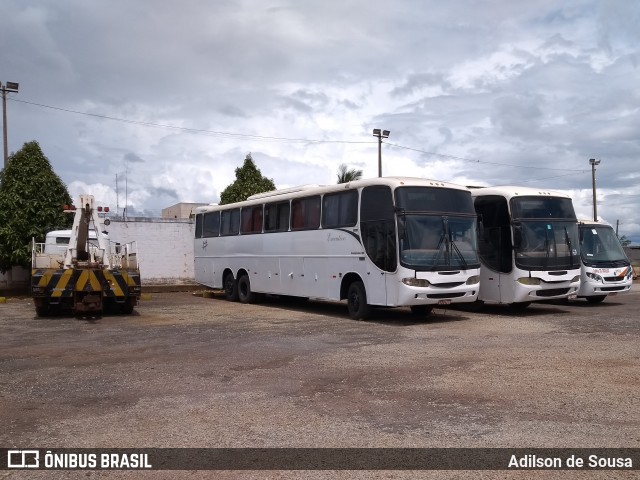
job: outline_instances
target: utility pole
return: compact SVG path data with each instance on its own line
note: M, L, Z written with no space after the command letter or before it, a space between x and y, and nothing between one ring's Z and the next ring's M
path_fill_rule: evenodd
M600 164L601 162L600 160L590 159L589 162L592 168L592 183L593 205L593 219L596 223L598 221L597 216L596 190L595 166Z
M376 136L378 139L378 177L382 177L382 164L381 147L383 138L389 138L390 130L382 130L381 129L373 129L373 136Z
M4 156L4 168L6 169L8 162L8 150L7 127L6 99L7 93L18 93L19 84L15 82L7 82L4 86L0 81L0 89L2 97L3 113L3 134Z

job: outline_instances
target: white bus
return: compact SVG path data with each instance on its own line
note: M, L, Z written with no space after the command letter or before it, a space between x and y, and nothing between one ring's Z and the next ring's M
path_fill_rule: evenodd
M499 187L471 188L479 224L478 248L481 264L480 301L524 307L535 301L575 296L580 285L580 266L578 226L571 198L565 194L524 187L505 186Z
M618 293L628 292L631 288L632 283L633 269L612 227L608 224L585 220L580 220L579 225L579 230L581 261L581 284L577 295L592 303L598 303L603 301L607 295L614 295Z
M224 288L226 299L252 303L261 293L346 301L351 318L367 318L371 306L409 306L415 314L427 315L434 305L475 301L478 293L479 265L476 249L476 218L470 192L462 186L424 179L385 177L329 186L307 186L255 195L244 202L219 206L199 207L196 211L196 228L194 246L195 278L198 283L214 288Z

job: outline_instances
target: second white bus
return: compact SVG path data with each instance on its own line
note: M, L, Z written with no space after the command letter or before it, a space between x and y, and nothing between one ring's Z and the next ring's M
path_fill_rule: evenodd
M479 301L524 307L535 301L565 298L575 296L580 285L580 264L578 226L571 198L562 193L524 187L505 186L477 188L471 190L480 224L479 243L479 253L481 261L481 279Z
M608 224L585 220L580 220L579 227L581 262L581 284L577 297L584 298L591 303L600 303L608 296L631 291L633 269L612 227Z
M245 202L197 208L194 246L195 278L198 283L214 288L224 288L226 299L250 302L263 293L333 300L346 300L350 317L358 319L367 318L372 306L409 306L415 314L427 315L434 305L476 301L479 288L479 262L476 250L476 217L470 193L466 188L452 184L416 178L384 177L328 186L309 186L254 195Z

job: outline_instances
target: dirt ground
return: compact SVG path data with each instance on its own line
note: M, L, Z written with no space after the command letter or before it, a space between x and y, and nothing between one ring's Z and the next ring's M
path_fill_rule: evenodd
M369 322L350 320L344 304L270 298L258 305L246 305L184 293L156 293L140 304L132 316L106 316L96 320L80 320L70 317L37 318L30 298L9 298L0 308L0 446L8 448L279 447L502 447L640 448L640 291L634 286L632 293L609 298L599 306L577 301L533 305L521 312L497 305L476 312L469 309L436 309L428 319L417 322L407 309L379 309ZM0 478L202 478L532 478L637 478L637 472L397 472L289 472L19 472L0 471Z

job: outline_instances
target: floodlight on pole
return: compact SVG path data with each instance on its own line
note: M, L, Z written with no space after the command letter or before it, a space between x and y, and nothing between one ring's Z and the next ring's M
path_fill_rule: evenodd
M382 177L382 159L381 152L382 138L389 138L390 130L382 130L376 127L373 131L373 136L378 137L378 177Z
M593 219L596 223L598 221L597 216L597 212L596 191L595 166L600 164L602 162L593 158L589 160L592 170L592 184L593 206Z
M4 158L4 168L6 168L8 163L8 152L7 129L7 120L6 103L6 99L7 93L18 93L19 84L15 82L7 82L4 86L0 81L0 89L2 97L3 117L3 136Z

